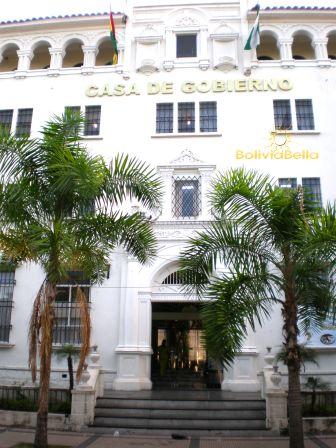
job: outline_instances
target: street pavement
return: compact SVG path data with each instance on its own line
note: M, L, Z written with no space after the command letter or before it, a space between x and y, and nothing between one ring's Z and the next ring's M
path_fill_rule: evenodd
M288 438L284 437L246 438L241 438L235 437L229 438L197 438L189 437L184 440L175 440L166 436L165 437L153 436L122 436L118 437L106 434L98 435L97 434L64 432L49 431L49 445L76 448L166 448L289 448ZM29 429L0 427L0 448L13 448L22 443L33 443L34 431ZM336 435L324 436L307 436L305 442L305 448L336 448Z

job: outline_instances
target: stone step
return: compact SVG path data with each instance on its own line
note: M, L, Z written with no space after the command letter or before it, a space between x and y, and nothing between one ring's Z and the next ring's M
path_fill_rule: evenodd
M261 410L265 409L265 402L261 400L188 400L144 399L114 398L102 397L97 399L96 408L129 409L161 409L192 410L196 409L207 410Z
M235 419L252 420L260 419L264 420L266 417L264 409L257 410L235 409L237 410L229 409L225 410L193 409L185 410L187 409L162 409L122 408L110 409L112 408L96 408L95 415L97 417L137 418L164 419L188 419L186 420L195 419L215 420L222 419L231 420Z
M251 439L264 437L279 436L278 432L265 429L250 429L228 430L211 430L211 431L203 429L183 430L160 429L150 428L152 429L136 428L110 427L89 426L84 429L88 432L95 434L115 434L117 431L120 436L143 436L172 437L173 434L188 438L193 437L207 437L211 438L216 437L248 437ZM256 439L256 443L260 443L260 440Z
M153 419L149 418L134 418L100 417L95 417L94 422L94 426L104 427L125 428L159 429L180 430L191 430L195 429L216 430L254 429L266 429L265 423L265 419L250 419L246 420L242 419L237 420L223 419L214 420L202 419L161 419L157 418Z
M155 391L151 390L143 391L123 391L105 390L103 398L121 399L128 400L128 399L135 400L148 400L152 401L157 400L182 401L225 401L239 401L243 402L252 401L258 401L265 402L260 399L260 393L252 392L233 392L217 390L195 391L185 391L183 394L179 391Z

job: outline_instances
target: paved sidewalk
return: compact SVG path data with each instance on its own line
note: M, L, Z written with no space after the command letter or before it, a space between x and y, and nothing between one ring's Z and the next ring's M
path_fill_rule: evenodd
M283 437L251 438L188 438L185 440L174 440L168 437L132 436L122 437L115 437L112 435L83 434L77 433L49 431L49 444L77 448L185 448L288 448L288 438ZM34 434L33 430L17 428L8 428L0 427L0 448L12 448L21 443L32 443ZM336 448L336 436L311 436L306 438L305 448Z

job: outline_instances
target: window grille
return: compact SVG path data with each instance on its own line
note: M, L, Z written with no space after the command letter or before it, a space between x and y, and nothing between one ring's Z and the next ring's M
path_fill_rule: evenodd
M176 36L176 57L178 58L193 57L197 57L197 34L182 34Z
M182 103L178 103L178 132L181 133L190 133L195 132L195 103L191 102L184 102Z
M62 345L65 344L71 344L76 345L81 344L82 340L81 327L81 316L80 307L77 302L76 297L77 289L78 285L81 288L89 303L90 291L90 281L84 277L82 272L75 271L71 271L68 278L64 280L64 283L57 286L57 291L55 303L55 316L53 332L53 343Z
M32 120L33 112L33 108L28 108L30 109L20 109L18 110L18 114L16 128L16 135L17 137L30 136Z
M91 135L99 135L100 131L101 106L86 106L85 111L85 118L84 135L90 136Z
M13 112L13 110L0 110L0 132L10 133L12 124Z
M158 103L156 106L156 133L172 133L173 131L173 103Z
M275 129L280 130L291 130L292 128L292 118L291 111L290 100L274 100L273 102Z
M15 269L10 267L6 270L0 272L0 342L9 342L9 338L11 327L11 316L13 304L13 294L15 282Z
M194 284L196 281L196 275L192 275L194 274L188 272L188 273L181 271L175 271L167 276L162 282L163 285L173 285L190 284ZM204 278L203 283L207 283L208 282L206 278Z
M215 102L200 102L200 132L216 132L217 130L217 103Z
M315 128L313 111L312 100L308 99L309 100L303 100L297 99L299 100L295 100L296 108L296 113L298 130L314 130Z
M181 177L174 180L173 197L173 216L179 218L187 218L196 217L200 214L201 206L201 195L199 178L194 176L195 177Z
M297 187L297 179L295 178L280 178L278 179L279 185L280 187L285 188L296 189Z
M302 186L308 198L308 199L313 201L317 207L321 207L322 205L322 196L321 191L320 178L302 178Z

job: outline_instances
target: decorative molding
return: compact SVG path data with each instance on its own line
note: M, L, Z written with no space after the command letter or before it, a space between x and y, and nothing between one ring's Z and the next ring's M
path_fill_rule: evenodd
M180 156L169 163L172 165L199 165L204 163L204 162L197 158L195 156L192 151L188 149L184 149L183 151L182 149Z
M184 16L175 21L176 26L181 27L186 27L197 26L199 25L199 21L197 19L190 16Z

